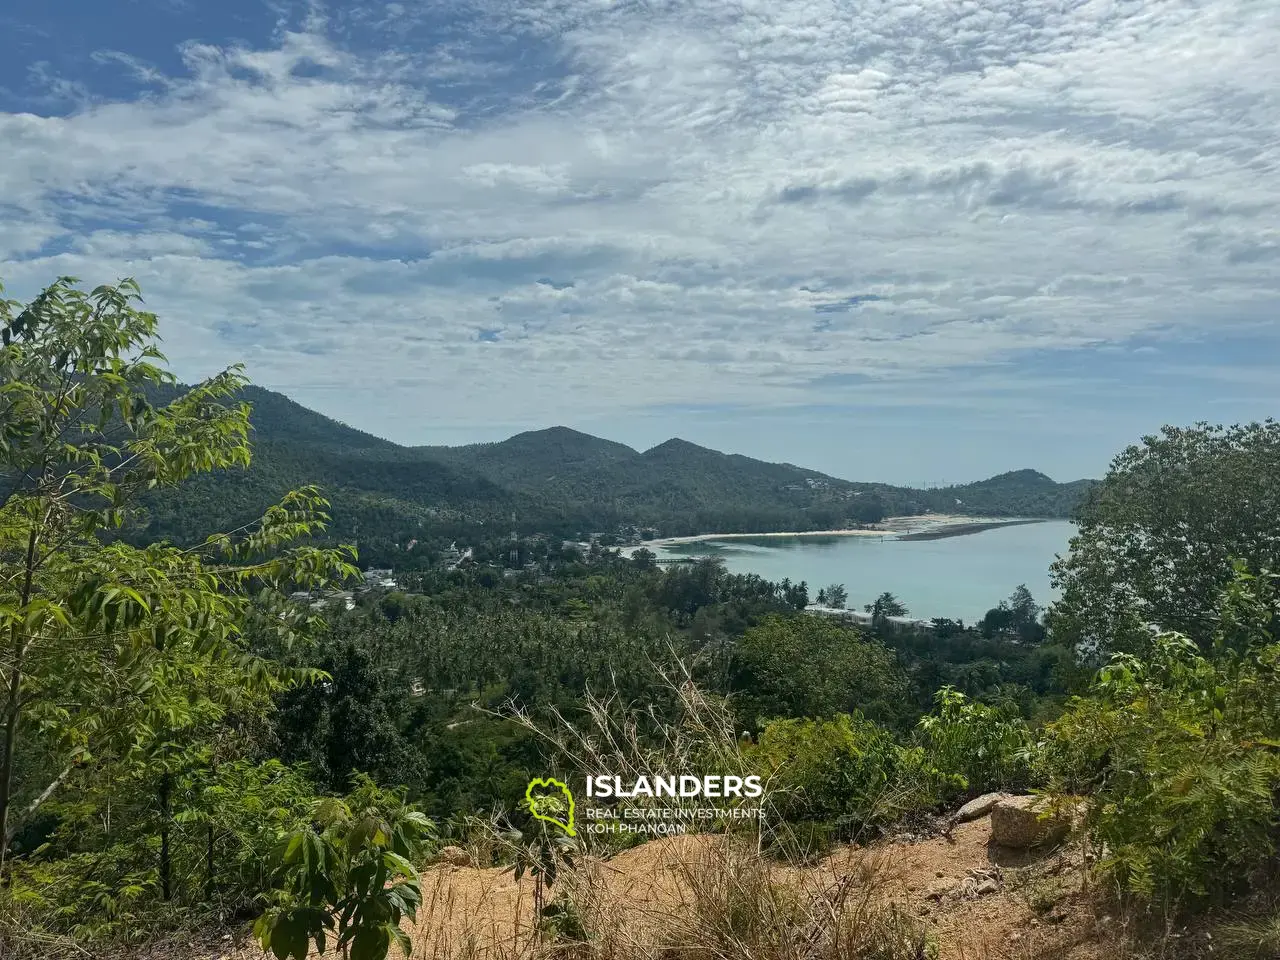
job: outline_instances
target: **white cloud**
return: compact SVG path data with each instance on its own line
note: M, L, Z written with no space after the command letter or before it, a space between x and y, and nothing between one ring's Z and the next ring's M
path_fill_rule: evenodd
M111 50L94 55L149 87L134 100L92 101L69 115L0 114L0 276L27 293L62 272L92 280L133 273L166 323L170 354L188 376L243 358L261 383L294 390L357 384L367 406L386 388L402 403L478 422L511 410L542 423L573 417L587 395L597 414L664 403L786 405L857 393L831 379L852 373L917 391L919 402L946 402L946 373L1144 336L1275 326L1280 193L1279 12L1260 0L1097 0L1069 6L1029 0L846 3L840 0L702 0L636 5L566 0L517 7L495 2L447 6L470 24L468 38L433 46L391 42L444 14L443 3L396 3L366 17L389 41L373 54L316 18L254 48L191 42L182 49L186 72L163 74L148 60ZM47 85L84 98L92 93L33 64ZM518 63L485 42L503 35L524 51ZM818 313L820 306L853 298L847 309Z

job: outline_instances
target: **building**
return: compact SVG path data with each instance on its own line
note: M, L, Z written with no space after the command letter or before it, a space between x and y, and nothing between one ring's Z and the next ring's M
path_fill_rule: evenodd
M364 589L371 589L378 588L385 589L397 589L397 583L393 576L393 570L387 569L370 568L364 571Z

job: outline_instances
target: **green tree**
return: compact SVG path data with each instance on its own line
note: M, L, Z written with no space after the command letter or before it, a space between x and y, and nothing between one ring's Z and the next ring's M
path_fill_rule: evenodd
M787 617L773 615L746 631L733 652L730 665L730 684L742 719L749 727L769 718L822 718L857 711L877 721L898 720L908 698L906 681L893 654L877 642L866 639L860 632L824 616L806 615Z
M138 498L147 491L170 488L201 472L248 464L248 407L222 403L245 382L237 369L228 370L160 407L147 397L176 383L160 365L155 315L137 309L138 289L131 280L85 292L63 277L26 305L0 300L0 559L0 733L0 869L16 831L78 773L103 755L153 781L160 813L162 874L167 875L174 792L192 731L206 727L255 691L271 691L304 677L249 653L240 627L253 611L268 611L272 628L286 645L308 624L279 600L281 587L319 587L354 572L343 550L324 550L297 542L324 527L324 500L311 488L293 492L256 523L183 551L163 544L138 549L112 538L136 519Z
M1210 636L1217 596L1233 575L1233 560L1243 560L1251 571L1280 568L1280 526L1276 520L1280 494L1280 423L1269 421L1225 427L1200 423L1188 428L1164 427L1159 435L1147 437L1118 455L1083 509L1067 556L1054 563L1053 577L1063 596L1051 608L1047 621L1055 638L1085 652L1143 651L1154 636L1149 625L1195 637Z
M394 943L408 956L412 945L401 924L405 916L412 920L423 900L421 882L415 866L436 834L434 825L425 815L404 803L403 795L381 791L366 777L358 777L354 791L346 800L330 797L317 802L309 824L283 836L272 858L277 864L270 904L254 925L254 931L264 950L271 950L278 960L306 960L312 942L322 955L330 940L348 960L384 960Z
M825 597L825 604L833 608L840 609L844 608L848 599L848 594L846 588L841 584L832 584L821 592Z
M633 551L630 557L632 563L635 568L642 571L648 571L656 568L656 554L646 548L642 547Z
M1213 630L1197 638L1169 632L1156 637L1142 656L1119 653L1097 674L1087 697L1074 699L1065 715L1051 725L1045 747L1057 790L1071 799L1083 792L1089 793L1085 823L1103 854L1098 866L1121 888L1172 912L1197 900L1245 902L1250 886L1266 884L1280 835L1280 659L1280 576L1248 573L1241 564L1219 599Z
M819 720L772 720L763 729L756 745L748 749L748 762L767 776L777 814L793 826L799 821L816 821L831 824L842 838L855 836L862 828L896 813L891 802L891 784L897 773L898 750L889 731L857 714L838 714Z
M1043 639L1045 631L1040 621L1041 609L1025 585L1019 585L1007 600L988 610L980 624L980 629L983 636L989 639L1004 634L1011 634L1025 642L1037 642Z
M872 627L877 628L883 626L889 617L899 617L906 616L908 612L907 608L890 592L885 591L872 603L865 605L864 610L872 615Z

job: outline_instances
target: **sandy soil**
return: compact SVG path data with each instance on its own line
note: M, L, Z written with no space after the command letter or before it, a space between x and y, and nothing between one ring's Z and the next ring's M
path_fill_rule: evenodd
M980 526L985 530L994 524L1016 522L1023 518L998 518L943 514L929 514L916 516L890 517L864 529L844 529L757 533L715 533L656 539L639 545L645 547L666 547L717 540L853 536L883 537L887 534L918 533L940 530L951 527ZM632 546L628 551L640 548Z

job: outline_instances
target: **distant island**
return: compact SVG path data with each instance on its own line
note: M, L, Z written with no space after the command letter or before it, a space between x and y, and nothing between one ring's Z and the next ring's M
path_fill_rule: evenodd
M538 536L616 546L664 538L734 534L881 531L889 518L964 517L966 523L1070 517L1095 481L1057 482L1035 470L1017 470L972 483L936 489L920 489L833 477L813 470L716 451L676 438L644 451L564 427L520 433L502 442L449 447L406 447L341 424L272 391L249 386L240 397L252 406L254 457L250 469L208 475L150 502L146 523L125 534L140 541L193 542L213 531L249 521L290 488L313 482L332 500L333 521L328 536L386 550L403 550L409 543L447 547L454 539L469 542ZM948 531L898 531L914 538L957 534L953 523Z

